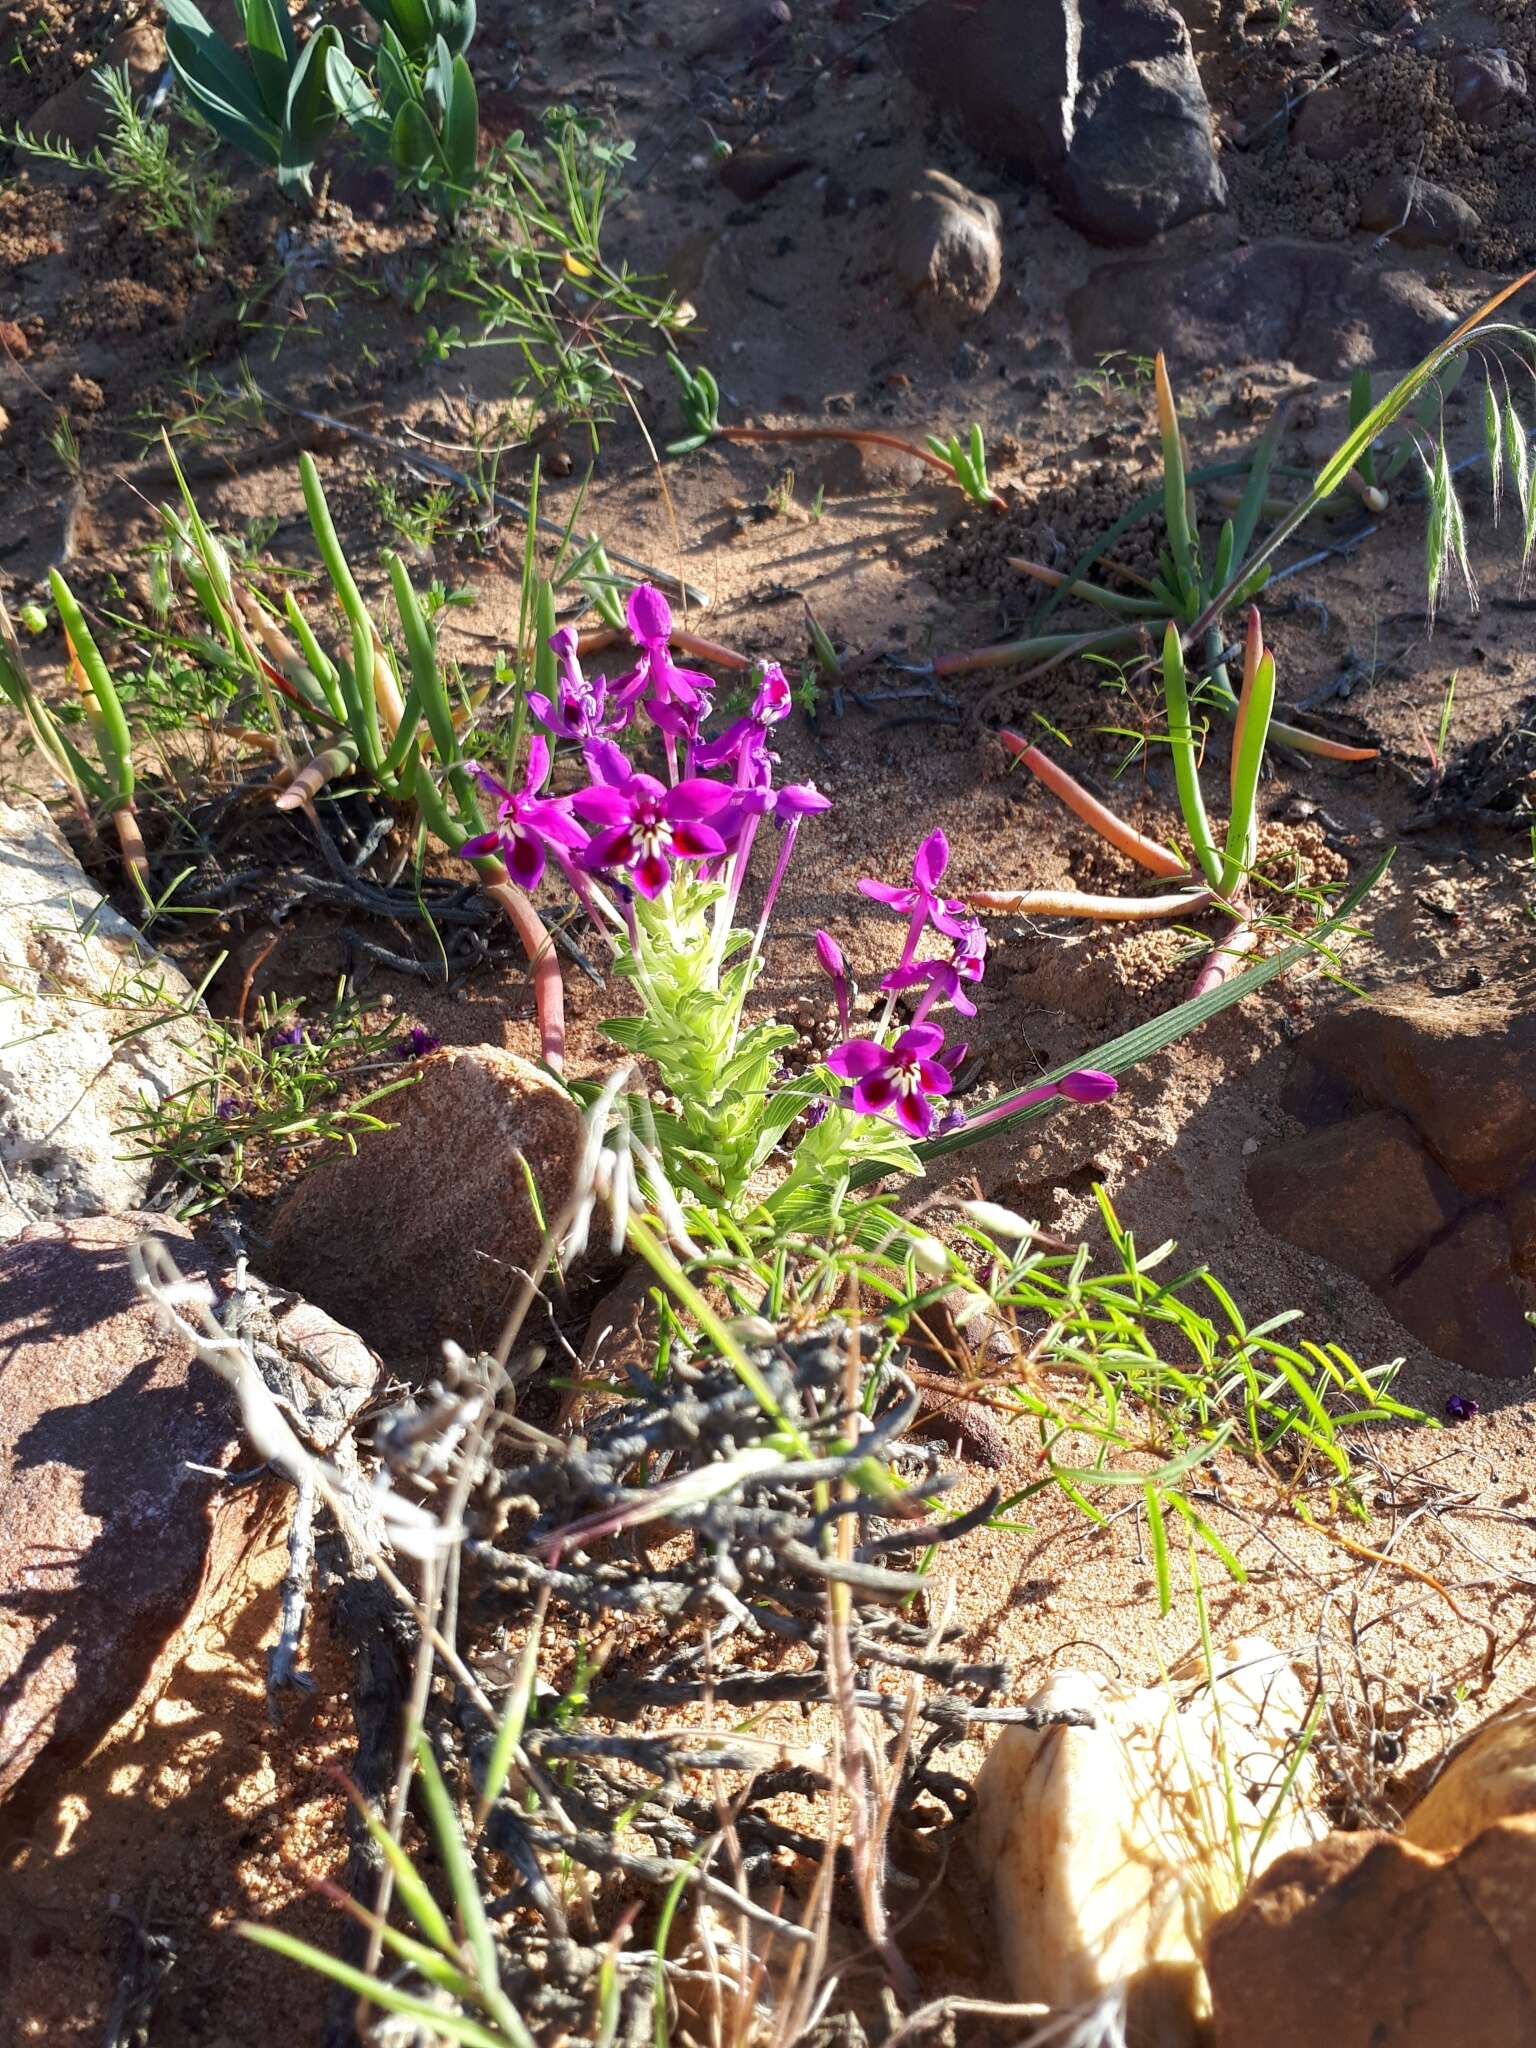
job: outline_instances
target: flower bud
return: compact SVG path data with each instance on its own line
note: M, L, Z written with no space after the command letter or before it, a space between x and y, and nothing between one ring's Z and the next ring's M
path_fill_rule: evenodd
M1097 1070L1080 1070L1063 1077L1056 1085L1057 1094L1076 1103L1096 1104L1107 1100L1117 1093L1119 1084L1113 1075Z

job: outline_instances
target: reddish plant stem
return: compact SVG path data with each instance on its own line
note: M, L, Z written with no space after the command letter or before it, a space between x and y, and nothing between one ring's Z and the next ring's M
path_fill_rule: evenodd
M1188 865L1169 848L1145 836L1096 799L1067 772L1016 733L1004 729L999 736L1006 749L1018 756L1035 776L1074 813L1119 850L1151 872L1169 878L1185 876Z
M714 439L746 443L838 441L886 448L915 458L958 486L958 478L952 464L905 437L869 429L719 427L714 430ZM989 499L994 510L1007 511L1007 501L995 490Z
M1190 998L1206 994L1221 987L1236 974L1246 956L1252 952L1257 944L1258 933L1243 914L1235 921L1224 939L1218 942L1205 957L1191 987Z
M292 778L276 800L275 807L280 811L289 811L308 807L329 781L352 764L352 752L346 747L327 748L309 760Z
M542 1052L546 1064L557 1074L563 1070L565 1039L563 983L553 943L526 893L507 880L484 880L483 893L502 909L518 933L531 967Z

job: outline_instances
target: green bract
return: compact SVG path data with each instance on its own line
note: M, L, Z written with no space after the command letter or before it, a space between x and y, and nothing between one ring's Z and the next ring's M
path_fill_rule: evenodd
M285 0L238 0L248 47L239 53L213 29L193 0L166 0L168 54L187 101L219 134L249 156L275 167L280 187L290 196L310 196L317 151L335 120L327 92L324 68L328 52L339 48L339 34L332 25L319 29L300 51Z
M435 37L424 65L415 61L395 31L387 24L382 28L373 78L367 78L336 41L327 57L326 78L337 109L369 155L393 165L400 186L421 193L441 216L452 219L461 209L477 183L478 99L472 75L463 54L455 55L442 35Z

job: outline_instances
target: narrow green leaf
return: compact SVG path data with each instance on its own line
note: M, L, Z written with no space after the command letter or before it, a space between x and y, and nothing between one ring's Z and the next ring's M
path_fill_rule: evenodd
M1119 1075L1166 1048L1293 967L1318 954L1349 919L1388 868L1394 853L1389 849L1348 892L1332 915L1309 937L1244 970L1217 989L1179 1005L1154 1020L1058 1067L1043 1078L1052 1082L1086 1066ZM999 1136L1041 1116L1053 1113L1060 1105L1056 1097L1000 1114L1001 1104L990 1105L988 1120L916 1146L915 1154L924 1164ZM859 1187L881 1177L883 1167L854 1173L851 1184Z
M437 2002L408 1994L277 1928L245 1922L239 1924L239 1932L249 1940L329 1978L380 2008L423 2021L427 2028L466 2048L508 2048L507 2037L466 2016L447 2011Z
M1162 668L1170 747L1183 819L1200 868L1213 888L1222 888L1223 865L1215 847L1201 791L1182 650L1177 626L1170 620L1165 633Z
M1219 885L1221 896L1230 899L1240 879L1253 862L1257 828L1256 805L1259 779L1275 701L1276 675L1273 655L1266 651L1259 661L1239 725L1238 753L1233 765L1232 806Z

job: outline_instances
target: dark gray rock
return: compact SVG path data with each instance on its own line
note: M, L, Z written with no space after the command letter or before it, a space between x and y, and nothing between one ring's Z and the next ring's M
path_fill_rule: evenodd
M1416 272L1385 270L1346 247L1277 239L1170 263L1166 258L1115 263L1099 268L1067 302L1076 359L1088 364L1113 351L1144 352L1149 335L1162 342L1175 375L1209 366L1222 368L1249 361L1287 360L1308 374L1333 379L1359 366L1405 369L1440 343L1456 321Z
M1524 66L1500 47L1480 50L1459 52L1450 60L1450 84L1453 109L1461 119L1473 125L1484 125L1511 99L1525 100L1528 95L1528 80Z
M1477 231L1481 224L1477 211L1455 192L1427 180L1398 172L1385 174L1374 183L1361 200L1360 217L1361 228L1390 235L1394 241L1413 247L1453 247Z
M971 145L1044 183L1059 211L1091 239L1111 244L1138 244L1185 220L1225 206L1226 185L1215 157L1209 110L1183 19L1163 0L927 0L892 29L892 45L907 74L950 116Z

